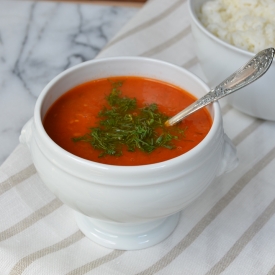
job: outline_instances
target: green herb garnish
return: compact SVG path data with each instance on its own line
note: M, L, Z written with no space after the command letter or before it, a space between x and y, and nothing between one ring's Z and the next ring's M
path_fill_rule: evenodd
M98 157L102 157L106 155L118 156L122 156L122 148L126 146L127 150L133 152L138 149L147 153L154 151L157 147L164 147L170 149L176 148L172 141L178 139L179 135L183 136L185 131L176 126L171 127L167 127L163 124L170 118L159 111L157 104L151 104L142 108L137 107L136 98L122 97L120 87L122 86L122 82L114 82L111 93L107 97L106 99L110 107L109 108L105 107L100 111L98 115L101 119L98 127L94 127L90 128L90 132L83 136L74 138L72 140L76 142L80 141L89 142L93 148L101 151Z

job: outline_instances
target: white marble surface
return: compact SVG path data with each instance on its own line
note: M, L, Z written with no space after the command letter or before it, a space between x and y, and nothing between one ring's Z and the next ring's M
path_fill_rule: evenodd
M51 79L64 70L74 65L87 60L93 59L109 40L138 10L137 8L104 6L87 4L40 2L30 2L0 1L0 145L0 166L16 146L22 126L32 117L34 107L37 97L43 88Z

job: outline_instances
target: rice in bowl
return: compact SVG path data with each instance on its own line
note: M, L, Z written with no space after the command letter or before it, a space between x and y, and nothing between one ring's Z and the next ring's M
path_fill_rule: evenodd
M255 53L269 47L275 47L275 0L214 0L205 2L202 6L200 13L198 16L204 26L212 33L223 40L239 48Z

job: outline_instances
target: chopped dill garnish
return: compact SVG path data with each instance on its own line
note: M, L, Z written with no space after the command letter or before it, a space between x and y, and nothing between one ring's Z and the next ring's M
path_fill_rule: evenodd
M98 126L90 128L90 132L80 137L73 138L74 142L82 141L90 143L94 149L102 151L101 152L98 157L102 157L106 155L117 156L122 156L122 148L126 146L127 150L133 152L139 150L149 153L160 147L171 149L176 148L172 140L177 140L180 136L184 136L185 131L177 126L167 127L163 124L170 118L159 111L157 104L151 104L139 109L135 98L122 97L120 88L123 83L121 82L114 82L110 93L106 98L110 108L105 107L100 111L98 115L101 119Z

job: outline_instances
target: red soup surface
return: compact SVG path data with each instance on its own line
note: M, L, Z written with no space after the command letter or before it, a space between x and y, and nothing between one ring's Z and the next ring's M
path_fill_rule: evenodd
M106 98L114 88L112 83L123 82L122 86L119 88L122 96L136 99L137 106L141 108L149 104L155 103L158 107L159 111L171 117L192 103L197 99L191 95L178 87L156 80L138 77L125 77L102 79L91 81L80 85L70 90L59 98L49 109L44 118L44 128L53 141L61 147L71 153L82 158L93 161L106 164L127 166L132 165L145 165L159 162L174 158L185 153L193 148L204 139L211 127L212 123L212 119L208 111L204 108L189 116L177 125L177 127L184 129L184 136L173 142L175 148L171 149L160 147L149 153L139 150L132 152L128 151L126 147L122 148L122 152L120 156L114 156L108 155L100 156L100 151L93 148L92 144L82 141L76 142L72 139L90 133L91 127L97 127L101 118L98 115L105 105L108 109L108 105Z

